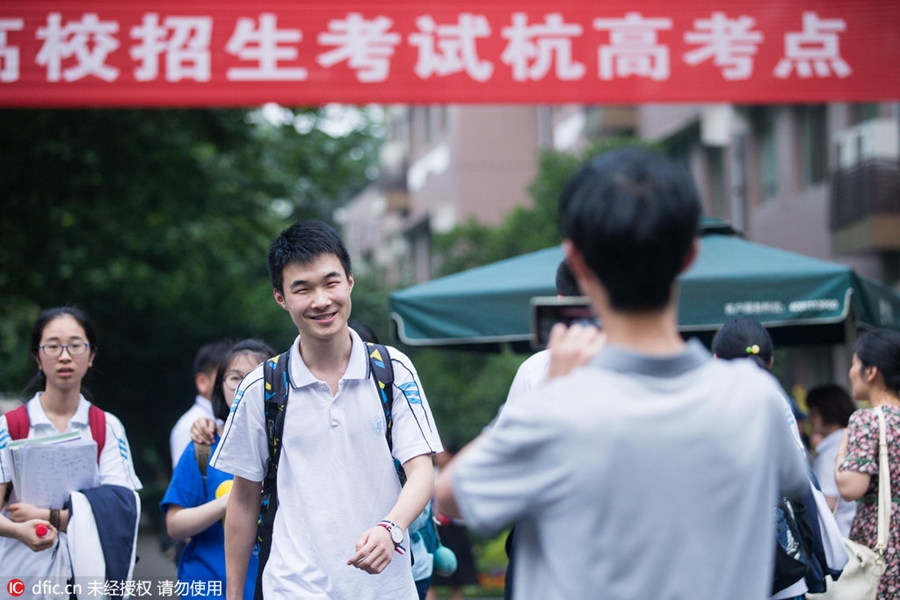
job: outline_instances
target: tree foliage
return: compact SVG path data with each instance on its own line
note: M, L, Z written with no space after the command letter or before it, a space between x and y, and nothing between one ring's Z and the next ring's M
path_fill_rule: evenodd
M37 111L0 111L0 180L5 210L0 226L0 380L7 393L21 390L34 371L28 350L30 324L42 308L70 303L82 307L97 321L99 351L90 387L97 404L119 416L125 423L142 477L153 479L168 466L168 433L178 416L190 406L194 394L191 367L194 353L201 344L223 338L258 337L284 348L297 333L286 314L272 301L266 268L266 248L279 231L300 217L330 218L333 209L368 182L366 171L376 163L378 141L369 122L340 137L329 135L316 126L322 113L311 110L290 111L274 124L252 110L125 110ZM293 125L298 118L311 125L300 130Z

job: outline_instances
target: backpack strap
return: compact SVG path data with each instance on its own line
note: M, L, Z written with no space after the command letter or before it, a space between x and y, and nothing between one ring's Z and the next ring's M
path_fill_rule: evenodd
M266 422L266 431L269 456L267 471L263 482L258 523L257 542L259 549L259 565L255 595L256 600L262 600L262 582L263 572L271 550L274 521L278 503L277 496L277 469L282 447L281 441L284 427L284 416L290 388L288 380L289 373L290 349L284 353L267 360L263 366L264 382L264 410Z
M30 422L26 406L22 405L5 413L9 434L12 440L18 440L27 438L30 427Z
M88 417L90 430L94 440L97 444L97 462L99 466L102 451L105 445L106 437L106 412L95 405L91 404Z
M202 479L204 498L205 500L207 493L207 469L211 452L211 446L207 444L194 442L194 453Z
M393 416L392 418L394 372L389 352L385 345L366 342L369 364L374 377L376 387L385 417L386 427L385 437L390 451L393 451L392 434ZM395 466L401 486L405 485L406 475L402 466L395 460Z

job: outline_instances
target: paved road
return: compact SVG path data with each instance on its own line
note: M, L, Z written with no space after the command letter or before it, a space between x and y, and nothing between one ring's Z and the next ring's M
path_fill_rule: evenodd
M150 582L149 587L151 594L140 593L136 598L161 598L172 599L173 595L161 596L160 585L167 581L174 582L177 578L177 568L173 561L162 553L159 537L154 531L145 528L139 532L137 553L140 558L135 566L134 577L135 581Z

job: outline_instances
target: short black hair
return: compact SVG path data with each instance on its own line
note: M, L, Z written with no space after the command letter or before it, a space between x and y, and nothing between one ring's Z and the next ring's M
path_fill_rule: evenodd
M283 231L270 246L268 254L268 270L272 285L279 293L283 293L283 269L290 264L308 264L325 254L334 254L340 261L347 277L351 274L351 263L349 254L339 234L330 225L318 220L310 219L298 222Z
M857 406L847 391L842 387L836 384L827 384L815 387L808 392L806 398L806 403L809 410L817 410L824 424L831 425L837 425L843 428L847 428L850 417L857 408Z
M247 339L234 344L218 366L210 400L215 418L223 421L227 419L230 409L225 400L223 389L225 373L230 363L237 357L243 355L249 355L262 362L275 355L274 351L267 343L254 339Z
M854 352L859 358L864 367L877 367L883 378L887 388L896 393L900 393L900 332L884 329L875 329L864 334L858 339L854 347Z
M197 351L193 363L193 375L195 376L201 373L215 373L232 346L232 342L225 340L218 341L205 344Z
M655 151L628 147L604 153L587 162L567 184L560 198L560 225L563 233L583 255L587 264L608 292L612 308L622 312L642 312L662 309L670 301L673 282L682 269L699 230L701 211L699 195L690 175L681 165Z
M582 295L578 287L577 282L574 277L565 260L560 262L557 270L555 282L557 295L565 297L573 297Z
M711 348L713 354L722 359L729 360L741 358L750 358L754 360L762 367L768 369L773 358L774 350L774 345L770 334L760 322L750 317L740 317L725 324L715 335L712 341Z

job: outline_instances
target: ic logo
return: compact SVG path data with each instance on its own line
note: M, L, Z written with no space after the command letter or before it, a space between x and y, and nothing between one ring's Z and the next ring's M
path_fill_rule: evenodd
M16 597L21 596L25 591L25 585L23 581L19 579L13 579L8 582L6 587L7 591L11 596Z

